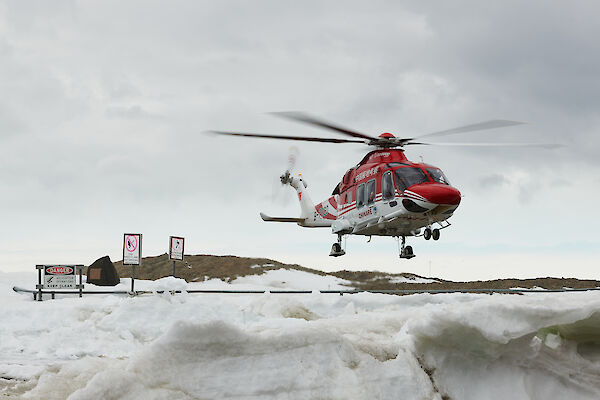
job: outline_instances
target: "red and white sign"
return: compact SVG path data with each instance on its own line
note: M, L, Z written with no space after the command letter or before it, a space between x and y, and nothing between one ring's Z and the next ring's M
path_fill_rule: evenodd
M59 274L66 275L71 274L74 272L74 268L73 268L69 266L53 266L49 267L46 267L46 274L52 274L61 275Z
M123 265L141 265L141 250L142 234L128 234L124 234L123 251Z
M184 238L180 237L170 236L169 256L171 260L184 260Z
M44 265L44 289L75 289L76 287L75 265Z

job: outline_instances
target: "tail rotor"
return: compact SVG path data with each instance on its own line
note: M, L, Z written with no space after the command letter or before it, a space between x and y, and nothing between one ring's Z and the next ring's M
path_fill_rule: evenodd
M291 197L291 190L286 190L282 187L290 183L295 170L296 163L299 152L298 148L295 146L290 146L288 154L288 163L286 171L281 175L280 175L278 179L273 181L272 201L279 203L284 206L289 204Z

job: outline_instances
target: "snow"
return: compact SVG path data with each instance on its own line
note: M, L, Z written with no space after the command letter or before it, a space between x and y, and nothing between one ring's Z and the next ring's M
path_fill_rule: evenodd
M345 290L352 289L352 282L328 275L323 276L303 271L289 269L278 269L276 270L269 270L261 275L250 275L243 277L239 277L231 282L237 288L238 285L248 288L260 288L297 290Z
M389 277L389 282L393 284L404 283L434 283L439 282L439 281L432 279L423 278L417 277L410 278L404 277Z
M345 280L284 269L235 279L231 284L218 280L188 284L176 278L136 282L136 289L177 291L183 288L278 289L313 289L312 294L151 294L134 297L121 295L57 296L56 300L33 301L31 296L13 293L12 285L34 288L36 273L0 273L0 395L34 399L165 399L239 398L248 399L443 399L487 399L598 398L600 394L600 294L596 292L560 293L533 293L524 295L450 294L398 296L364 293L350 295L320 294L316 289L348 288ZM130 282L124 278L118 288L128 291Z

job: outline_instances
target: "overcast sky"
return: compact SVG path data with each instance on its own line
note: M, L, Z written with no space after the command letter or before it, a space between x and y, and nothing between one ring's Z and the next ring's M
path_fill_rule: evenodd
M37 263L90 263L107 253L114 261L121 258L123 232L143 232L144 256L166 252L169 234L186 236L186 253L266 257L326 270L371 269L434 275L454 279L478 279L511 276L573 276L600 279L597 199L600 194L600 63L598 5L591 1L556 3L542 1L454 2L391 1L297 2L273 1L0 1L0 235L0 271L33 269ZM386 131L404 137L497 118L524 121L527 125L446 137L439 141L549 142L567 145L557 150L496 148L408 147L407 157L439 166L465 197L439 242L409 239L418 257L401 261L393 238L349 237L346 256L335 259L327 256L335 238L328 229L304 229L292 224L270 224L260 221L259 212L296 217L300 211L292 195L287 206L273 200L274 180L285 170L291 145L298 148L297 170L303 173L314 201L326 198L348 168L358 163L367 149L355 144L317 144L216 137L203 132L210 129L331 137L335 134L276 118L266 112L302 110L374 136Z

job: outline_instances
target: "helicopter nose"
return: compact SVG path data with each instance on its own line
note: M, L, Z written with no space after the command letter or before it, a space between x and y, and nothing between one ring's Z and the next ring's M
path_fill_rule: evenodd
M425 198L428 202L440 205L459 205L461 200L461 193L455 188L448 185L436 183L420 184L410 187L409 190Z

